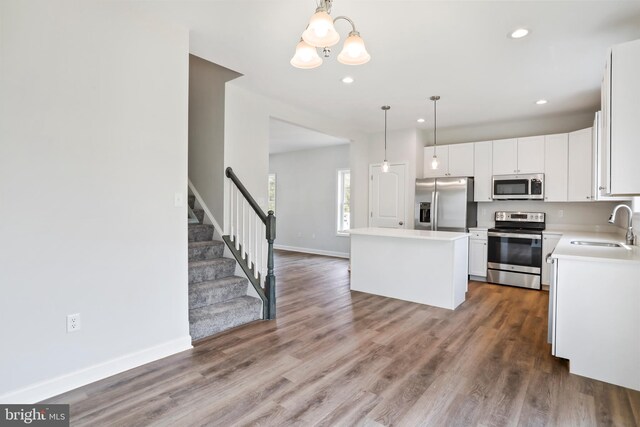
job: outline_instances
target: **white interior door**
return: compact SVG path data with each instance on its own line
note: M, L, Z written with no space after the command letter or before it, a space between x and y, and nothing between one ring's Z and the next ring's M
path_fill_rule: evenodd
M381 169L381 165L370 165L369 218L369 227L405 228L406 224L406 206L405 202L406 198L406 164L391 164L388 172L384 173Z

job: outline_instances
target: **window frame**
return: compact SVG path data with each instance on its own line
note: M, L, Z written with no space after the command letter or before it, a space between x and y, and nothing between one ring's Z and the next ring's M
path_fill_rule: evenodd
M277 174L275 173L269 173L268 175L267 186L267 214L269 210L273 210L274 214L275 215L277 204ZM273 176L274 189L273 194L273 209L270 209L271 202L270 193L271 180Z

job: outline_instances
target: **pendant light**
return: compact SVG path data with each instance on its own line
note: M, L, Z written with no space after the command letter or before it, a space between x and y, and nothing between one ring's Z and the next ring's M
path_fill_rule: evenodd
M382 164L382 172L386 174L389 170L389 164L387 160L387 111L392 107L388 106L382 106L381 108L384 112L385 117L384 138L384 160Z
M431 96L430 98L434 103L434 153L431 164L431 168L434 170L437 170L439 166L439 162L436 154L437 136L437 102L440 98L440 96Z

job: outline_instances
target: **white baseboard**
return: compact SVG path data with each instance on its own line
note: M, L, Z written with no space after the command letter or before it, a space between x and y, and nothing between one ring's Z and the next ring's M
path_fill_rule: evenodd
M67 374L51 379L43 381L15 391L0 395L0 402L4 404L33 404L88 384L128 370L154 361L192 348L191 337L187 336L136 352L129 354Z
M341 252L329 251L315 249L296 247L281 245L274 244L274 249L312 254L343 258L350 259L350 254Z

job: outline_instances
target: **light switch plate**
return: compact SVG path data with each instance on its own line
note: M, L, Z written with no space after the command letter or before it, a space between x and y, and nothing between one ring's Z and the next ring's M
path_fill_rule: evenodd
M177 207L182 207L184 203L184 198L182 193L175 193L174 196L174 206Z

